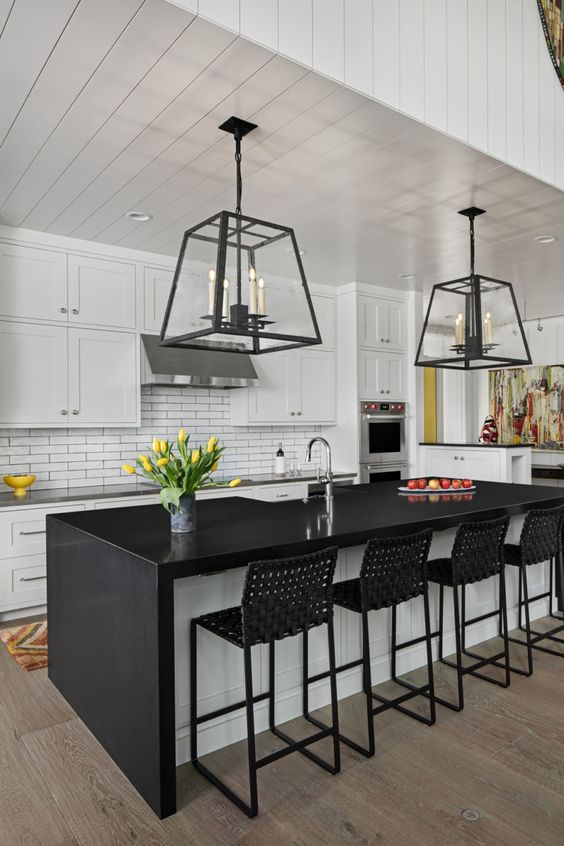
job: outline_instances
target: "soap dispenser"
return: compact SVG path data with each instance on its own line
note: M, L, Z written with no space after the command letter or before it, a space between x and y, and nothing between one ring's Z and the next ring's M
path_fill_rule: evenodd
M275 475L285 475L285 457L284 452L282 448L282 443L279 443L279 447L275 459Z

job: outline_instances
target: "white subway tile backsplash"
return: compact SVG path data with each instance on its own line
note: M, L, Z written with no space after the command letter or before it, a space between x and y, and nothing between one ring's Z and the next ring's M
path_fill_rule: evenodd
M306 444L319 427L304 426L298 430L291 426L233 427L230 423L230 391L192 388L143 387L142 394L141 426L137 428L25 429L0 429L0 476L9 472L35 472L38 477L34 487L38 489L136 483L136 477L123 474L121 464L134 462L138 454L144 452L154 436L174 439L181 425L190 434L190 445L205 444L211 435L217 435L225 448L221 475L243 477L272 472L278 443L282 442L288 466L293 462L303 463Z

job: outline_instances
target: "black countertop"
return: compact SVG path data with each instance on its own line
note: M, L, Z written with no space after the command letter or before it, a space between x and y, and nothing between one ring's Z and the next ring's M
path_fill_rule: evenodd
M77 501L100 500L106 499L158 495L160 491L159 486L149 483L136 483L138 484L104 485L87 487L29 490L25 497L16 497L13 493L0 491L0 508L45 505L46 506ZM278 475L271 473L253 475L253 478L242 479L240 487L250 487L303 482L316 482L316 474L312 472L296 476L284 475ZM357 472L335 471L333 475L335 480L356 478ZM209 488L209 492L223 492L227 495L233 493L233 489L225 487Z
M364 543L369 537L413 532L424 528L445 529L454 527L464 520L486 518L504 514L517 515L537 506L545 507L564 503L564 493L555 487L479 482L477 492L455 495L409 496L397 494L397 481L373 485L360 485L336 489L330 512L323 498L273 503L229 496L197 504L198 529L194 534L175 536L170 533L170 516L160 505L141 506L47 516L49 550L50 535L55 547L63 538L54 523L63 524L120 549L163 571L167 577L176 578L243 566L252 560L299 554L332 545L346 547Z
M428 446L447 447L480 448L492 449L494 448L511 449L532 448L533 445L527 444L498 444L478 443L474 442L470 443L459 443L443 442L439 443L433 442L419 442L419 445Z

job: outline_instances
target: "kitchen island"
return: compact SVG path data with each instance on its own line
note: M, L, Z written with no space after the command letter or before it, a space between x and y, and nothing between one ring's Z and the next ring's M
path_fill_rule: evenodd
M49 677L160 818L176 811L176 763L190 757L182 748L182 728L186 735L189 618L204 612L239 604L245 565L252 560L300 554L336 544L341 549L336 579L357 576L364 544L370 537L407 533L429 527L436 530L432 555L448 553L455 527L462 521L510 514L517 534L521 517L528 509L564 503L564 493L548 487L480 482L476 493L450 496L413 497L398 495L396 482L337 489L329 506L324 498L273 503L226 497L198 504L198 529L194 534L176 537L170 534L168 514L158 505L47 516L47 559L49 647ZM199 711L210 711L240 699L242 677L235 648L216 643L211 635L204 643L201 664L207 672ZM299 637L282 642L276 687L282 701L277 716L285 719L300 713L300 660ZM339 609L336 620L338 662L359 656L358 621ZM387 615L379 613L371 631L375 684L388 676ZM202 731L202 750L216 748L243 736L243 726L230 714L231 722L212 721ZM415 636L422 628L422 611L407 604L398 615L398 636L402 640ZM469 603L484 612L495 607L491 581L474 586ZM324 638L316 640L313 631L310 641L310 670L317 673L325 661ZM355 670L339 686L340 697L361 689L360 673ZM408 651L399 672L424 664L424 654L416 648ZM311 687L312 709L329 701L324 682ZM482 626L468 632L469 645L495 633ZM510 627L516 621L516 591L508 591ZM265 655L258 647L254 654L260 684ZM544 565L539 565L538 587L544 587Z

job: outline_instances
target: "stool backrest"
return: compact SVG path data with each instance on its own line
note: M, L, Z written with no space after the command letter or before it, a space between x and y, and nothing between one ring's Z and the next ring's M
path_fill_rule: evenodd
M509 522L509 516L481 521L463 523L458 528L452 548L451 557L453 568L453 580L455 584L461 584L479 581L499 573L503 566L503 545Z
M433 531L429 529L418 533L402 536L372 539L366 544L360 574L361 607L364 611L375 610L397 604L422 594L426 583L426 565Z
M242 600L243 632L245 644L270 643L325 623L333 613L333 590L332 585L338 554L338 547L331 547L318 552L284 559L258 561L250 563L246 575Z
M561 536L564 511L564 505L545 509L534 509L527 512L521 533L520 540L522 561L526 566L542 562L557 556L562 542Z

